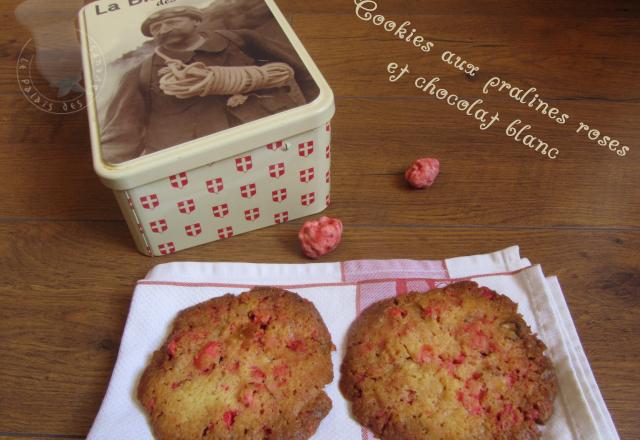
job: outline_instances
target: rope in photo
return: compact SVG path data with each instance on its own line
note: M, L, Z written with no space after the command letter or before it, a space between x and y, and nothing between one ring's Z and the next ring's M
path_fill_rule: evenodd
M246 101L246 95L257 90L285 86L294 78L294 71L288 64L279 62L268 63L262 66L208 66L201 62L186 64L181 61L167 56L156 47L155 53L166 61L167 66L160 69L159 85L165 94L181 99L185 99L197 96L203 97L213 95L232 95L227 102L227 106L234 107L240 105Z

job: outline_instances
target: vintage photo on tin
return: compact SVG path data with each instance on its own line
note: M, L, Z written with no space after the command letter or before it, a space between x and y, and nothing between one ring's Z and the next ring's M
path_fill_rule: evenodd
M88 35L100 45L108 64L108 75L101 94L96 99L101 148L103 160L112 164L118 164L311 102L318 96L319 89L267 5L263 0L178 0L164 6L127 0L98 2L87 18Z

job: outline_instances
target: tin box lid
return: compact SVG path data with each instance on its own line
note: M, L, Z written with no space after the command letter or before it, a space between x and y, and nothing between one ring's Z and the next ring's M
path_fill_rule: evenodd
M322 75L280 11L272 0L183 0L152 2L140 0L103 0L86 5L79 13L85 83L94 169L105 185L115 190L127 190L184 171L239 155L254 148L322 126L330 120L335 110L332 92ZM180 44L180 50L172 51L176 44ZM197 84L206 78L206 85Z

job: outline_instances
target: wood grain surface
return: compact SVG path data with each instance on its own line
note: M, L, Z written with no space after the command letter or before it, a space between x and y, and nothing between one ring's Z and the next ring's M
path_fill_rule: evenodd
M426 56L380 28L356 18L352 0L277 1L335 92L337 111L333 121L332 204L325 214L343 219L346 231L341 247L321 261L373 258L435 259L488 252L518 243L522 254L559 278L586 354L622 439L640 439L637 409L640 404L640 260L640 57L640 1L554 1L379 0L380 13L398 22L407 20L437 47ZM13 15L19 0L0 2L0 97L0 297L0 439L85 438L103 398L115 361L135 282L156 264L174 261L304 262L295 237L303 219L159 258L138 255L110 191L99 182L92 169L86 113L54 115L38 110L21 95L16 79L17 54L32 35ZM412 80L389 83L386 67L389 62L409 63L412 76L440 76L441 86L469 99L484 98L486 107L500 112L501 124L482 132L475 120L412 87ZM567 125L560 125L498 92L482 93L483 84L494 75L525 88L536 87L543 98L571 116ZM402 171L414 158L433 155L441 160L442 172L435 185L427 191L410 191L403 182ZM540 138L561 150L557 160L549 160L504 135L505 121L525 119ZM574 131L581 120L631 147L626 157L620 157ZM481 67L473 79L438 59L443 50L453 50Z

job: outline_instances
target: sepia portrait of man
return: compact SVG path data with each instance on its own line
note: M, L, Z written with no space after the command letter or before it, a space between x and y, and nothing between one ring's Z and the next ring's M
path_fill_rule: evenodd
M202 29L205 15L201 9L188 6L175 6L161 9L148 16L140 26L140 33L152 39L155 50L121 78L115 94L104 110L102 117L101 142L104 161L116 164L305 104L318 96L317 86L291 45L263 35L253 29L227 30Z

